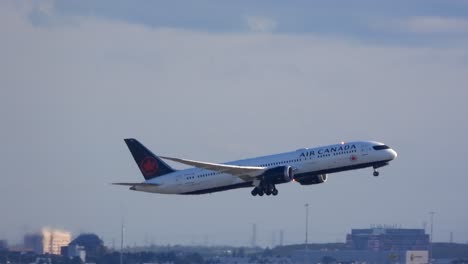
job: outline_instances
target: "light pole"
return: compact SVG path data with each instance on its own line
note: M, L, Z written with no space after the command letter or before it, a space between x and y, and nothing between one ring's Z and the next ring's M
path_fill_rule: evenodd
M121 237L120 254L120 264L123 264L123 255L124 239L124 226L123 221L122 219L121 232Z
M308 218L309 212L308 207L309 209L309 204L307 203L305 204L306 214L305 232L305 263L307 263L308 257Z
M307 250L308 246L308 217L309 213L308 212L309 204L307 203L305 204L306 212L306 219L305 228L306 226L305 235L305 247Z
M435 212L431 211L430 213L429 211L430 217L430 225L431 223L430 232L430 242L429 259L429 263L432 263L432 258L433 244L432 246L433 240L433 221Z
M252 248L255 248L256 247L256 243L257 231L256 224L255 222L252 226L252 233L251 244Z

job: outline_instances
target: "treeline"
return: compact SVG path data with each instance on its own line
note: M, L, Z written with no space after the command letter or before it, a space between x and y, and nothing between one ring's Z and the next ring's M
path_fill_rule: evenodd
M468 244L446 243L433 243L433 258L438 259L468 259ZM323 244L309 244L308 247L309 250L326 250L330 251L345 250L347 245L343 243L325 243ZM292 252L296 250L301 250L305 249L305 244L298 244L296 245L278 246L272 250L273 254L283 256L288 256L292 255Z
M205 263L204 259L199 253L189 253L167 252L162 253L146 252L139 252L137 253L125 253L122 255L123 259L123 263L128 264L151 263L163 263L186 264L201 264ZM48 264L48 260L50 260L52 264L82 264L81 260L78 257L72 258L56 255L39 255L32 253L26 253L2 251L0 254L0 263L35 263L36 259L41 259L40 263ZM120 253L116 252L111 253L106 253L99 256L95 256L87 257L86 262L101 264L113 264L120 263Z
M433 243L433 257L439 259L457 258L460 259L468 259L468 244L446 243Z

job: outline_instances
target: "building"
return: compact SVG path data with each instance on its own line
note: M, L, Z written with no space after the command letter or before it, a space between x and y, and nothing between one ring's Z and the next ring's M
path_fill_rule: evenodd
M71 236L70 232L55 230L48 229L44 228L39 233L29 234L25 235L24 240L24 246L38 254L51 254L60 255L61 251L61 247L66 246L71 242Z
M96 234L88 233L84 233L86 234L81 234L77 237L71 242L70 241L69 247L76 246L82 246L86 252L87 256L91 257L95 257L104 254L106 250L103 242Z
M6 240L0 240L0 250L6 250L8 249L8 245Z
M333 251L311 250L298 250L293 253L292 259L293 263L301 264L322 263L356 263L379 264L394 264L398 263L403 264L428 264L428 251L380 251L358 250L343 250Z
M86 252L84 246L74 245L69 244L69 246L65 246L61 248L61 255L72 259L78 257L84 264L86 261Z
M296 263L333 263L337 262L344 263L360 263L391 264L395 263L418 264L423 264L428 263L429 235L425 234L423 229L382 228L372 228L370 229L354 229L346 237L346 250L298 250L293 253L293 261Z
M424 229L413 229L391 228L372 228L370 229L353 229L351 233L346 236L346 244L348 249L355 250L386 251L420 251L422 250L427 251L429 248L429 235L425 234Z

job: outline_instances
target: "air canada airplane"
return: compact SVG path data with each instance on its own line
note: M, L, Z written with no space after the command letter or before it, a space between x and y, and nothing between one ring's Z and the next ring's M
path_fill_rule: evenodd
M302 185L312 185L326 182L329 174L344 171L370 167L374 169L373 176L379 176L377 169L384 166L397 157L397 153L388 146L382 143L371 141L343 142L339 144L313 148L304 148L293 151L277 154L229 162L221 164L169 157L157 156L135 139L124 139L126 144L146 181L139 183L113 183L117 185L130 186L130 190L154 193L169 194L204 194L246 187L253 187L251 192L252 196L275 195L279 194L276 185L291 182L297 182ZM162 160L164 159L195 167L182 170L175 170Z

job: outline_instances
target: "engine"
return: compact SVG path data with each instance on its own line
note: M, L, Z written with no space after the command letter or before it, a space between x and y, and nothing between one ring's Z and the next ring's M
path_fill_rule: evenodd
M286 183L292 181L294 178L293 170L291 166L280 166L278 167L272 168L265 171L263 175L262 174L263 179L266 183L275 184Z
M319 184L323 183L327 181L327 174L318 174L320 175L316 175L302 178L296 180L302 185L308 185Z

